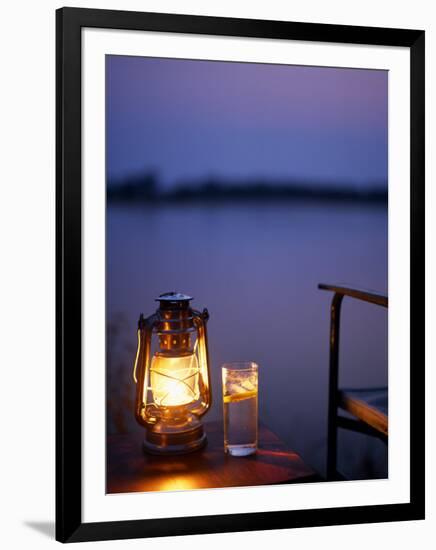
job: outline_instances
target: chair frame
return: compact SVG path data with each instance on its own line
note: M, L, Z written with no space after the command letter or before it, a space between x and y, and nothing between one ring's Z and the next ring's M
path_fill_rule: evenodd
M329 369L328 412L328 437L327 460L327 480L334 480L343 479L337 470L337 455L338 427L376 437L387 443L389 437L360 420L347 418L338 413L341 406L340 391L338 387L339 377L339 352L341 308L344 296L388 308L388 300L387 296L371 291L347 287L324 284L319 284L318 289L334 292L331 304L330 315L330 336Z

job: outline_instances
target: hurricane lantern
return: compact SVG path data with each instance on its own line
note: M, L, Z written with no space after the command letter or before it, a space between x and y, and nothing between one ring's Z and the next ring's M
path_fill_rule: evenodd
M135 417L139 424L146 428L144 451L154 454L181 454L197 450L206 444L206 436L200 419L211 406L211 389L206 326L209 316L207 308L201 312L190 308L191 297L180 293L171 292L158 296L159 307L155 313L147 318L141 314L138 324L138 346L133 375L136 385Z

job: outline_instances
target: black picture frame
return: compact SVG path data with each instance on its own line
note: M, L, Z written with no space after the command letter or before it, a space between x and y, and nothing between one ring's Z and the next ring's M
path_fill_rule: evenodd
M57 186L56 209L56 346L56 540L70 542L211 533L423 519L425 514L424 367L424 278L424 194L425 82L424 77L425 31L416 30L257 20L89 9L63 8L56 11L56 176ZM410 236L411 258L411 315L410 396L411 400L410 437L410 503L286 511L227 515L86 523L82 522L81 412L82 310L82 267L81 108L81 29L85 27L154 31L195 34L394 46L409 48L411 65L410 92L411 232Z

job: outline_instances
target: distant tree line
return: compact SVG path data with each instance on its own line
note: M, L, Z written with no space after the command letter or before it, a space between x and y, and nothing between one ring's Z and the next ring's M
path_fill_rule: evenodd
M169 190L162 189L155 175L151 173L143 173L115 181L108 181L107 190L107 197L109 201L141 202L161 202L226 201L273 200L309 200L362 201L386 203L388 195L386 182L383 186L376 182L360 186L341 184L325 181L300 181L296 180L282 181L261 179L257 180L232 180L206 179L202 181L190 182L181 182Z

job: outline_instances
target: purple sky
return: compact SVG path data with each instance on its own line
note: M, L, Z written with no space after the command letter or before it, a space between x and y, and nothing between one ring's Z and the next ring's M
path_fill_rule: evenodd
M149 170L153 170L167 187L178 181L208 177L227 178L303 178L361 185L387 182L387 153L388 73L384 71L165 59L118 56L107 56L107 169L109 178L117 178Z

